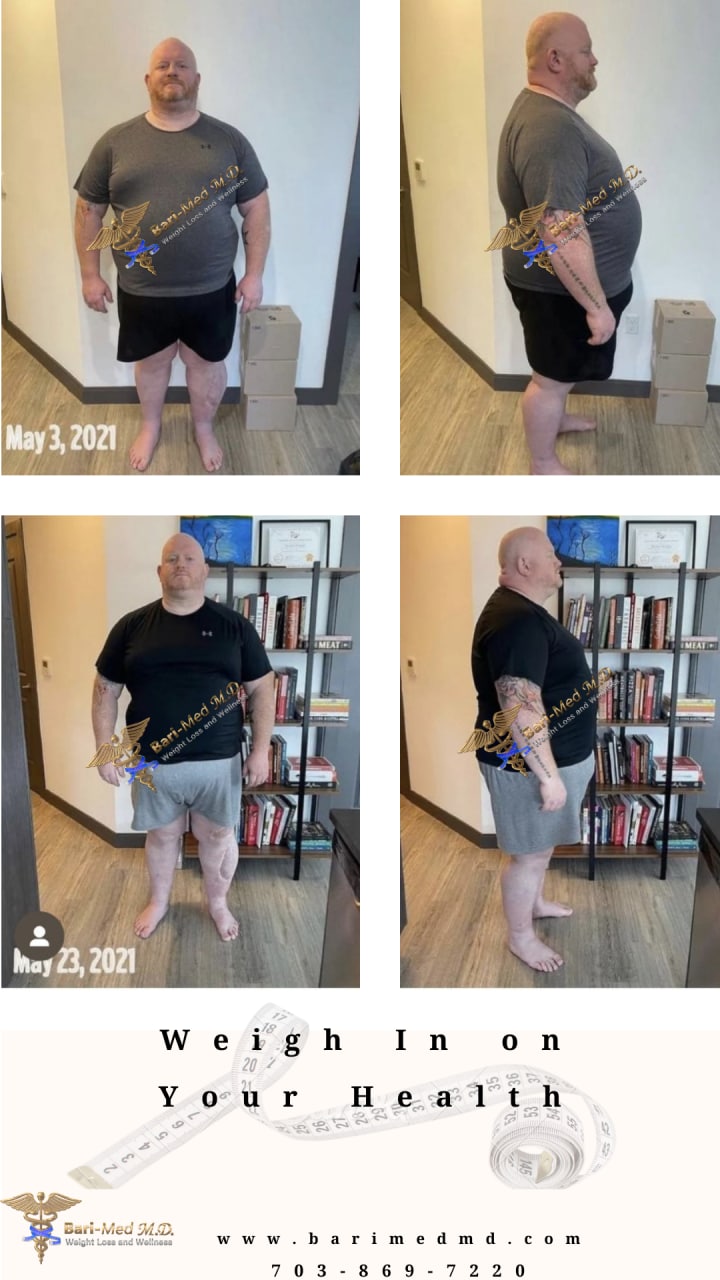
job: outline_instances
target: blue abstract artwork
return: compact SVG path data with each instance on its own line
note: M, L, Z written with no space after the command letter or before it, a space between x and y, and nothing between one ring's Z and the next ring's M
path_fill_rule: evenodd
M547 516L547 534L562 565L591 565L614 566L618 565L619 518L601 516L553 517Z
M196 539L202 547L206 560L243 566L252 564L252 542L253 520L251 516L198 516L180 518L180 532L188 534Z

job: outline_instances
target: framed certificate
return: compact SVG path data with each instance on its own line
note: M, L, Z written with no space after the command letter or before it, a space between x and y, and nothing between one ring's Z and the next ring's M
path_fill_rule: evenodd
M328 567L330 520L279 520L275 521L259 521L259 566L297 568L311 568L316 560L324 567Z
M690 568L694 568L696 525L695 521L668 522L628 521L626 527L626 566L656 569L664 568L677 569L683 561Z

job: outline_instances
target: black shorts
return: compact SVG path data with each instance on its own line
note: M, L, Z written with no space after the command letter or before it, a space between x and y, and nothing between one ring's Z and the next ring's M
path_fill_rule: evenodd
M504 277L520 316L523 327L527 357L533 371L560 382L569 383L606 380L611 376L615 354L617 329L607 343L597 346L587 345L591 334L586 321L585 310L572 296L522 289ZM607 300L617 322L632 298L633 288L632 282L624 292Z
M232 346L238 307L234 299L236 280L233 272L226 286L210 293L189 296L153 297L131 294L118 287L118 312L120 324L117 359L126 362L135 362L153 355L180 340L204 360L217 363L225 359Z

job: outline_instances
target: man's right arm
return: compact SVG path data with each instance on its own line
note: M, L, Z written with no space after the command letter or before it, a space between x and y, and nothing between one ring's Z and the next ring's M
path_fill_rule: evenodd
M109 741L114 732L117 718L119 698L124 685L112 682L96 673L93 689L92 702L92 724L95 737L96 750ZM119 786L120 776L124 776L124 771L109 763L98 767L98 771L102 779L112 785Z
M531 749L523 758L531 770L538 777L543 804L540 808L544 811L557 810L564 807L567 795L555 761L546 727L536 735L531 733L526 737L521 726L528 730L547 719L540 687L526 678L507 675L500 677L495 683L498 699L503 710L520 705L518 716L509 729L515 742L521 748L527 746Z
M108 204L95 204L78 197L75 212L75 239L82 279L83 297L89 308L106 312L105 300L113 301L111 290L100 274L100 249L88 250L87 246L92 243L102 227L102 220L108 208Z
M590 236L582 218L577 214L553 208L546 208L538 226L538 233L543 230L543 239L546 244L556 244L557 248L550 258L555 274L571 295L585 309L587 322L592 336L588 341L589 345L599 345L609 340L616 329L616 320L609 306L598 277ZM551 228L569 220L573 225L567 230L554 234Z

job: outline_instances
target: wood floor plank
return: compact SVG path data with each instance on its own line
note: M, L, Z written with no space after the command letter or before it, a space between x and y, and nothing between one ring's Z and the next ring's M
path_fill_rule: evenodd
M478 848L403 798L400 806L408 923L402 935L401 987L501 988L684 987L697 863L691 858L671 859L666 882L658 879L658 864L648 861L600 862L595 882L588 881L585 859L555 859L548 872L547 889L550 898L571 904L572 918L543 920L537 931L564 956L565 965L552 975L532 971L507 950L501 895L501 872L505 857L500 851Z
M72 974L16 975L12 987L102 987L125 988L156 987L317 987L324 930L330 859L317 857L304 860L299 882L291 879L291 862L241 861L227 901L240 924L240 936L234 943L222 943L206 910L200 866L194 858L175 874L170 911L152 936L144 941L136 939L131 926L146 900L147 880L142 849L114 849L40 798L32 796L41 908L56 916L64 926L66 947L76 947L88 964L91 947L136 947L136 974L86 974L83 980Z
M2 340L3 362L4 424L20 422L26 430L45 430L52 422L60 425L67 450L62 454L45 449L39 454L8 449L3 437L1 470L8 475L136 475L129 463L128 450L140 426L138 404L82 404L3 330ZM298 408L296 429L288 432L246 431L241 422L239 404L221 406L216 417L216 433L226 456L221 474L280 475L335 475L343 458L360 446L359 348L360 334L359 312L354 307L351 313L337 405L302 405ZM194 441L190 408L186 403L165 405L161 439L145 475L206 475ZM117 429L116 451L70 451L71 424L114 423Z
M524 437L519 393L495 392L407 304L401 301L401 473L407 475L528 475L529 460ZM574 473L585 475L708 475L720 473L720 403L710 403L705 427L657 426L652 423L649 399L570 395L567 411L598 418L598 432L564 435L558 443L558 456Z

